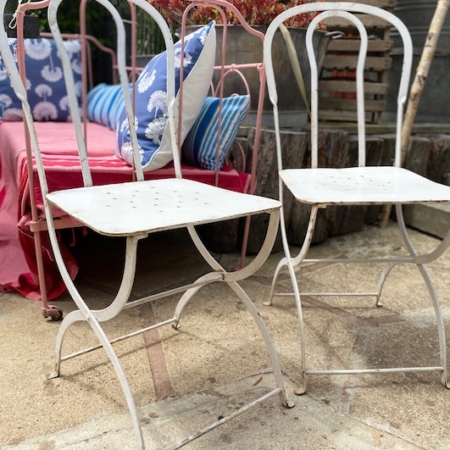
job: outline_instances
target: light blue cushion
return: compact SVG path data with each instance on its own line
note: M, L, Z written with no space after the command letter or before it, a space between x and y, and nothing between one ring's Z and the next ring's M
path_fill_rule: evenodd
M32 112L35 121L70 121L70 114L67 95L61 62L54 39L39 38L41 39L25 39L25 63L27 83L27 96ZM0 119L5 120L23 120L21 103L16 96L12 88L2 60L0 62ZM65 47L69 54L75 82L75 88L80 104L82 89L81 43L78 39L64 42ZM14 50L16 39L9 39L10 48Z
M166 64L167 54L163 52L152 59L146 66L136 82L136 102L135 117L137 137L140 149L142 167L144 171L154 170L163 167L173 159L169 130L167 126L168 120L168 110L166 96ZM184 55L183 107L180 137L181 143L197 118L210 87L215 59L216 43L215 23L212 22L186 37ZM129 164L133 164L128 121L124 110L121 115L117 133L117 147L116 156L121 157ZM176 95L175 114L179 114L178 109L178 93L180 81L179 63L176 67ZM178 42L175 46L176 57L178 61L182 46Z
M124 97L123 97L120 85L109 85L102 82L90 90L87 96L87 115L89 120L106 126L112 130L116 130L119 119L124 107Z
M220 99L215 97L207 97L204 103L200 113L184 142L182 148L182 152L183 160L189 164L212 170L216 170L216 159L219 109ZM250 106L250 95L234 95L223 99L222 104L222 117L220 138L219 165L220 170L224 163L229 150L234 141L239 129L247 114Z

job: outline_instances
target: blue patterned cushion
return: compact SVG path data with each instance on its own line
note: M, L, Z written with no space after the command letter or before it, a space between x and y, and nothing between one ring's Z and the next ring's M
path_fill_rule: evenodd
M109 85L102 83L90 90L87 96L87 115L89 120L106 126L112 130L116 130L120 115L124 108L124 98L122 94L120 85Z
M140 149L142 167L144 171L154 170L163 167L173 159L168 126L166 91L166 51L152 59L146 66L136 82L136 109L135 114L137 136ZM184 55L183 108L180 138L182 142L195 121L210 88L215 58L216 42L215 23L212 22L186 37ZM132 155L128 122L124 110L121 115L117 133L117 147L116 156L120 157L131 165L132 161ZM176 85L177 101L180 79L179 63L176 67ZM181 50L181 45L177 42L175 49L177 60Z
M70 114L67 95L61 62L54 39L25 39L25 63L27 83L27 94L34 120L39 121L65 121L70 120ZM0 61L0 119L5 120L22 120L23 117L21 103L16 96L11 86L4 67L3 61ZM77 40L71 40L64 43L66 49L69 53L74 76L77 95L81 105L81 72L81 43ZM9 39L10 48L14 49L17 39Z
M217 142L219 107L220 99L215 97L207 97L200 113L184 142L182 148L182 152L183 160L189 164L212 170L216 170L216 158ZM250 95L234 95L223 99L222 104L222 117L220 141L219 164L219 169L221 169L225 161L228 152L238 132L240 126L244 120L248 112L250 105Z

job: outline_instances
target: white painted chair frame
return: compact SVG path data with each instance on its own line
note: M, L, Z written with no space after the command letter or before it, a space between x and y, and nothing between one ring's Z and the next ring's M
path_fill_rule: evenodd
M285 295L275 292L279 274L285 267L288 271L293 288L293 294L295 298L300 326L301 352L301 385L298 390L299 395L306 390L305 374L350 374L419 371L441 371L441 383L449 388L444 322L438 298L429 273L425 266L443 254L450 244L450 232L432 253L421 255L417 253L408 235L402 212L402 204L426 202L450 202L450 188L431 181L401 167L401 148L400 143L404 104L407 98L412 60L412 44L410 34L404 24L394 15L379 8L362 4L343 2L319 2L294 7L275 18L267 31L264 47L264 58L270 99L273 105L275 124L277 153L279 172L279 196L283 203L283 189L287 188L297 201L311 206L310 218L303 245L296 256L291 255L283 213L281 217L281 231L285 255L279 263L275 271L268 305L272 304L273 295ZM405 264L415 264L424 280L432 302L436 318L439 342L440 360L436 366L422 367L370 368L334 370L313 370L308 368L306 361L305 333L301 299L303 295L338 296L375 296L377 306L382 306L380 300L384 284L390 272L396 265ZM401 257L360 259L355 262L385 262L385 267L379 279L377 289L373 292L300 292L297 271L303 263L324 261L331 263L350 263L350 259L328 259L314 260L306 258L311 243L318 210L331 205L394 204L400 232L409 254ZM333 15L350 20L360 33L361 39L357 72L358 162L358 167L338 169L328 168L318 168L318 72L312 42L312 36L318 23ZM307 30L307 49L311 67L311 168L283 169L277 102L277 92L272 64L271 47L275 32L285 20L297 14L320 11ZM367 32L360 19L352 13L369 14L385 20L397 28L404 45L403 70L398 94L397 107L395 159L393 166L373 167L366 166L364 92L363 72L367 47Z
M120 15L108 0L95 0L111 13L117 28L119 75L130 125L136 170L136 182L93 187L82 130L82 124L75 95L72 72L57 21L57 13L61 0L52 0L48 10L49 24L61 56L72 115L77 137L85 187L48 193L46 178L30 108L26 98L26 91L18 71L4 29L0 29L0 50L14 89L22 103L25 120L37 166L52 247L59 269L70 294L78 308L63 319L56 340L54 377L59 377L61 362L100 348L105 350L116 373L125 396L135 432L136 448L144 449L145 445L137 408L130 386L112 344L164 325L172 324L177 327L184 307L201 287L216 282L225 282L246 306L260 331L268 352L273 371L275 388L228 416L220 419L170 447L178 448L277 394L283 405L291 407L285 392L283 378L275 348L264 322L252 301L238 283L251 275L262 266L270 253L278 230L281 203L276 200L234 192L183 179L181 175L174 109L175 89L175 59L174 46L169 28L160 14L144 0L133 0L134 4L147 12L157 22L164 36L167 53L169 123L177 178L144 182L140 162L131 101L125 64L125 32ZM101 310L90 310L68 273L58 245L58 241L51 210L57 207L94 231L109 236L126 237L126 254L123 278L116 297L109 306ZM134 301L129 301L135 274L138 242L152 233L186 227L199 252L211 268L211 272L186 285ZM228 272L216 261L200 240L195 229L195 225L267 212L270 217L269 229L260 252L248 265L237 271ZM117 316L121 311L178 293L183 293L171 317L160 323L111 340L106 336L101 323ZM88 322L101 344L62 357L63 340L69 327L80 321ZM0 0L0 16L4 13L6 0Z

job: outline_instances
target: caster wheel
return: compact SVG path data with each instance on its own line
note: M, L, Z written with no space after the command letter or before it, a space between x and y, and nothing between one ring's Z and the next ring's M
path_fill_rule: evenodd
M49 305L48 307L42 310L42 315L43 313L44 318L49 318L53 321L61 321L63 317L63 311L56 307L52 305Z

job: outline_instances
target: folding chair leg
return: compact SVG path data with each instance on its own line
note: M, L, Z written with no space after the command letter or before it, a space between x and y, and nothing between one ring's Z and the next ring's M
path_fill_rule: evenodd
M223 281L223 277L217 277L218 274L213 272L198 278L194 284L199 284L199 285L191 288L186 291L179 300L175 309L174 315L175 323L173 326L176 330L179 328L179 320L181 316L182 312L184 308L198 291L207 284L206 281L209 277L211 279L210 283L214 282Z
M285 265L294 269L300 266L307 254L311 245L312 240L319 207L313 206L311 209L309 223L302 246L298 254L295 258L292 258L287 237L286 226L284 220L283 213L281 216L281 231L284 250L286 256L280 261L275 271L273 279L269 300L264 304L270 306L272 303L272 299L275 294L275 287L280 271ZM293 285L297 284L296 277L291 278Z
M246 216L245 220L242 243L241 247L239 268L243 268L245 264L245 259L248 245L248 241L250 230L251 216Z
M275 294L275 290L281 270L286 266L287 267L289 263L288 264L288 259L287 257L283 257L278 264L274 273L274 275L268 300L262 303L266 306L271 306L273 297Z
M409 237L404 220L402 205L396 203L396 216L398 225L404 242L407 247L409 252L414 258L415 263L424 280L432 302L436 318L436 322L438 330L440 357L440 362L443 369L441 380L442 384L449 389L448 377L447 358L446 340L444 323L439 300L430 275L424 264L434 261L439 256L440 256L450 243L449 239L450 231L440 246L441 249L423 258L425 260L422 262L420 257L417 253Z
M131 388L116 353L96 318L92 315L88 321L95 334L96 334L107 354L113 366L123 391L131 417L137 443L139 450L145 450L145 445L141 425L137 408Z
M266 344L274 374L277 387L276 391L279 391L282 404L288 407L295 406L288 399L285 392L281 369L275 348L266 326L254 304L243 289L237 282L242 279L247 277L255 272L266 260L270 252L277 233L279 218L279 211L270 212L270 218L265 240L258 254L249 265L233 272L227 272L210 254L201 241L194 227L188 227L188 230L195 245L206 261L216 272L204 275L195 281L200 285L187 290L178 302L174 315L178 320L183 308L193 296L210 277L212 282L219 281L225 281L246 306L256 323Z
M296 268L300 266L307 254L311 245L316 220L319 207L314 206L311 210L309 223L303 244L298 254L294 259L291 256L284 222L282 218L282 237L286 255L278 264L274 274L269 300L263 304L268 306L272 305L272 299L275 294L275 287L282 268L287 267L290 278L296 305L298 321L299 322L301 359L300 366L300 382L298 387L295 391L295 395L303 395L306 391L306 354L305 333L300 292L298 286Z
M227 283L230 287L243 302L251 314L258 327L265 342L269 354L277 388L272 392L279 391L280 399L283 405L290 408L295 405L291 402L290 402L286 395L283 378L277 353L264 321L261 317L259 312L252 301L238 283L234 282L230 283Z
M141 450L145 449L143 434L137 409L133 394L124 371L121 365L117 355L113 348L111 343L104 332L99 322L93 314L89 314L86 318L80 310L76 310L67 315L64 320L59 329L56 341L55 356L55 372L49 375L50 379L60 376L60 365L62 361L74 357L84 352L75 353L61 358L62 345L65 334L70 325L80 321L86 321L90 326L99 340L113 366L125 397L130 414L138 446L137 448Z
M70 326L76 322L83 321L90 323L91 317L95 317L96 321L101 322L109 320L115 317L122 311L130 296L135 274L137 251L137 245L142 236L127 237L126 254L123 278L118 292L115 298L109 306L101 310L90 310L67 273L61 253L55 250L55 256L61 271L64 273L64 278L68 289L77 306L80 309L70 312L63 320L57 333L55 348L55 371L48 378L54 378L59 376L61 362L76 356L86 353L94 348L82 350L73 354L61 358L64 337L67 330ZM50 230L52 238L56 238L54 230Z
M61 320L63 316L62 310L54 305L49 304L48 301L47 290L45 278L45 273L43 261L41 241L40 231L33 232L35 249L39 288L41 296L41 309L43 317L47 319L48 318L57 321Z
M303 315L302 311L301 296L298 288L298 284L296 278L295 267L289 262L288 267L295 298L300 334L300 348L301 352L300 375L300 382L298 387L295 391L295 395L303 395L306 391L306 352L305 331Z
M382 307L383 305L380 299L383 287L388 276L392 270L397 264L398 263L388 263L385 267L380 277L378 284L376 298L376 306L378 307Z
M65 317L60 326L56 337L55 350L54 372L48 376L50 379L58 377L60 374L60 370L62 359L61 357L62 353L62 348L64 337L68 328L76 322L82 321L86 321L85 317L80 310L75 310L70 313Z
M431 278L427 269L422 265L417 265L417 269L418 268L424 280L430 295L433 305L436 318L436 322L438 330L439 343L440 355L440 363L443 368L443 372L441 378L441 382L445 387L450 388L448 381L447 359L446 340L444 324L442 313L439 301Z

